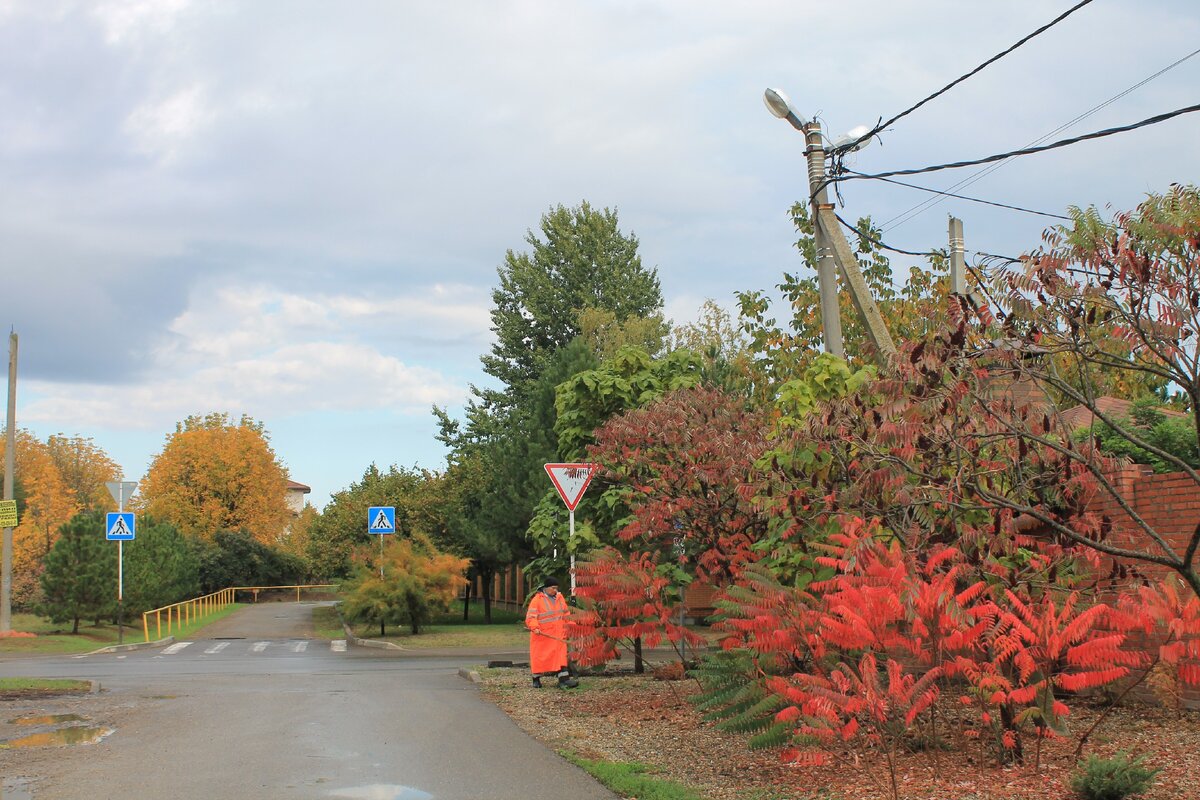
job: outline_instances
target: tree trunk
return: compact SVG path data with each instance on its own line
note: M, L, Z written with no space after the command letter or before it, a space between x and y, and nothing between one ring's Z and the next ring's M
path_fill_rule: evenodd
M385 628L385 623L381 618L380 623L380 637L386 637Z
M470 605L474 583L473 574L474 570L468 572L468 582L465 588L464 596L463 617L463 623L469 622L469 617Z
M645 670L645 666L643 658L642 643L642 638L639 636L634 638L634 670L635 674L644 674Z
M414 617L410 624L411 633L415 636L419 634L419 621Z
M489 568L480 572L484 607L484 620L485 624L492 624L491 608L492 594L492 586L493 578L495 573L494 569Z
M73 620L73 625L72 634L74 635L78 634L79 621L79 617L77 615Z

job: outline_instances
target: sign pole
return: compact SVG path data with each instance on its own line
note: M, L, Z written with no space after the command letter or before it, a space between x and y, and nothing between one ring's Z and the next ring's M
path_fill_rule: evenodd
M575 520L574 510L569 510L569 530L568 549L570 556L570 593L573 598L575 594L576 584L575 553L573 547Z
M382 581L384 578L384 536L378 536L380 543L380 577Z
M118 609L117 614L118 636L118 644L123 644L123 543L125 539L133 540L136 527L134 515L130 514L127 523L124 508L126 498L134 493L137 487L137 482L113 481L105 484L118 506L118 512L108 514L106 518L106 538L118 541Z
M117 616L118 632L118 644L123 644L123 545L123 541L118 539L118 612ZM124 513L124 486L122 485L119 494L119 513Z

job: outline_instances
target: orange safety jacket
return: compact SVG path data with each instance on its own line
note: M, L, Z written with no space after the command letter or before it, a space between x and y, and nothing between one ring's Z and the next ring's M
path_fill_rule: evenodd
M538 591L531 600L525 619L525 625L531 631L530 640L530 660L531 672L536 675L545 673L556 672L566 669L568 661L568 652L566 640L566 620L569 610L564 596L560 593L552 597L544 591Z

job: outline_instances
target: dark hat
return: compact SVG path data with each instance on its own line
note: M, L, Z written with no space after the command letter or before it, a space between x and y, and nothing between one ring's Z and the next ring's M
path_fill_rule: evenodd
M543 588L553 586L557 587L559 585L559 581L553 577L547 577L543 582Z

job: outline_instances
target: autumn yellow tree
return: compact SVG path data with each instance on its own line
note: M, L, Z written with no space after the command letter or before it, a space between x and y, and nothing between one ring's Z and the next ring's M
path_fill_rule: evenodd
M106 482L120 481L122 471L120 466L91 439L78 436L66 436L60 433L47 438L46 450L58 470L59 474L72 493L79 509L116 510L116 505L106 487Z
M19 608L29 608L40 600L39 578L43 567L42 561L57 539L60 526L72 518L80 507L71 488L61 475L48 446L28 431L16 430L14 459L15 473L21 485L23 497L18 525L13 532L12 574L13 578L12 603ZM0 440L0 458L4 454L5 442Z
M160 520L169 522L183 533L208 541L219 531L245 531L263 544L277 546L287 529L290 513L286 503L287 474L271 448L263 424L245 416L235 422L225 413L211 413L205 416L190 416L176 426L176 431L168 436L163 449L153 460L143 481L137 504L140 509Z

